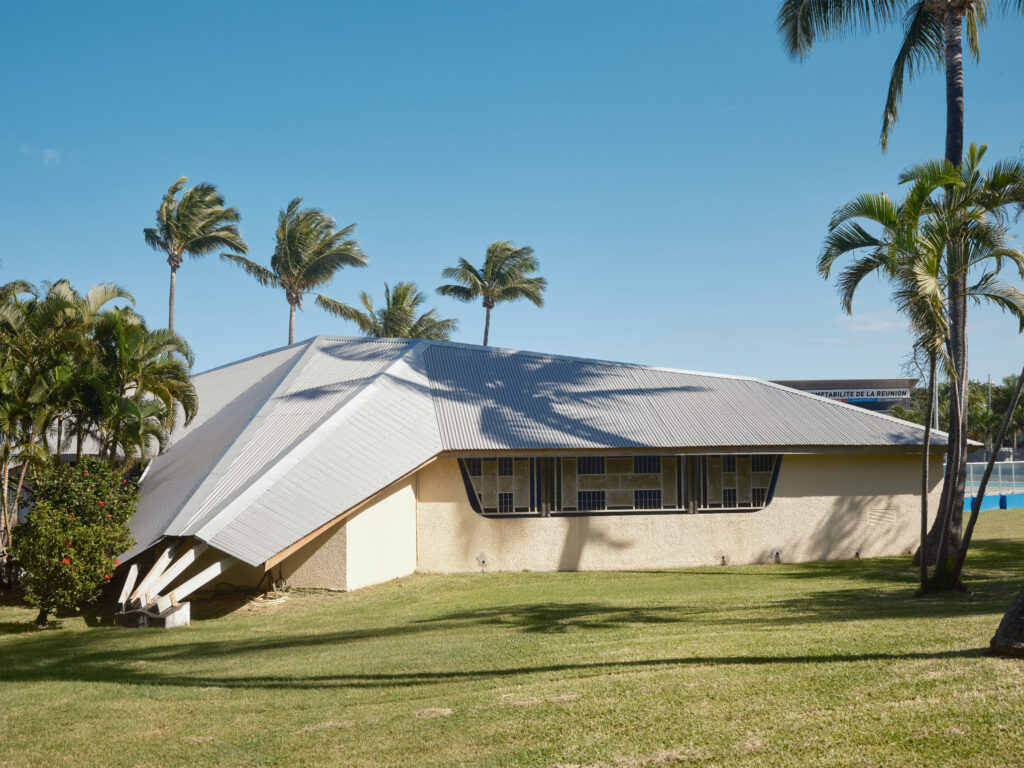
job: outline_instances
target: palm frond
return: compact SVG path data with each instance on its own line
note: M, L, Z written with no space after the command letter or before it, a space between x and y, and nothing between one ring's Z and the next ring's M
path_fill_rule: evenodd
M817 39L836 39L851 34L887 27L896 20L906 0L783 0L777 15L777 30L782 39L785 50L791 58L802 59L810 53Z

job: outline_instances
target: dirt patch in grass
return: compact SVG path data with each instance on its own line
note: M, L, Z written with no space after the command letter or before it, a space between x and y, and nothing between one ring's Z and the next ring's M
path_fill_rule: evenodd
M421 718L432 718L446 716L453 714L454 710L447 708L429 708L416 712L416 717Z
M183 741L197 744L202 743L206 743L214 741L214 737L210 736L189 736L183 738Z

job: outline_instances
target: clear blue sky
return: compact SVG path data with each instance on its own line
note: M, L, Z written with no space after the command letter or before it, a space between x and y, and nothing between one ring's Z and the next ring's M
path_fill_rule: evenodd
M353 304L363 289L382 300L383 281L416 280L444 314L461 320L456 340L480 343L484 311L433 295L441 268L461 257L480 262L488 242L503 238L534 247L550 284L546 308L501 305L493 314L492 343L502 346L774 378L898 375L909 341L881 286L871 285L849 318L840 313L832 286L818 278L813 267L831 210L860 191L896 190L895 175L909 163L943 152L944 110L942 75L931 74L910 85L888 155L882 156L877 141L881 107L897 39L894 33L820 45L803 65L786 59L774 30L775 2L679 2L655 3L72 3L0 4L0 280L70 278L77 287L112 280L126 285L153 326L166 324L168 266L141 239L163 192L178 175L214 183L243 214L242 228L256 260L269 260L277 211L297 194L345 224L355 222L371 266L341 272L326 294ZM287 326L285 298L214 258L186 261L178 277L177 325L196 350L199 371L285 343ZM984 34L982 63L967 70L967 137L990 144L990 158L1019 153L1024 131L1019 44L1023 23L999 19ZM1013 322L993 311L977 311L970 322L973 378L1017 371L1024 349ZM356 333L355 328L308 305L297 321L297 336Z

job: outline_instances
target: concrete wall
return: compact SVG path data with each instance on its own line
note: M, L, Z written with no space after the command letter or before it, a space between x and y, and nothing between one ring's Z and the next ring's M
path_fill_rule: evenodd
M757 512L712 512L696 514L636 514L578 517L495 519L478 516L470 507L456 459L440 459L417 474L417 571L428 572L517 571L648 569L718 564L768 562L778 557L785 562L904 554L914 550L919 534L920 455L910 454L849 454L841 455L785 455L772 504ZM935 453L931 469L930 514L937 508L941 475L941 454Z

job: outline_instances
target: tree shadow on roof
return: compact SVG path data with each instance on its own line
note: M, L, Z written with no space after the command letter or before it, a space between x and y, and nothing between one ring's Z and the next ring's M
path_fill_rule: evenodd
M451 449L539 449L671 447L661 437L665 415L651 399L668 394L691 394L711 391L703 385L646 386L636 378L646 369L629 366L444 346L430 346L423 355L424 373L428 375L437 405L443 433L447 428L476 430L468 439L481 445L447 445Z

